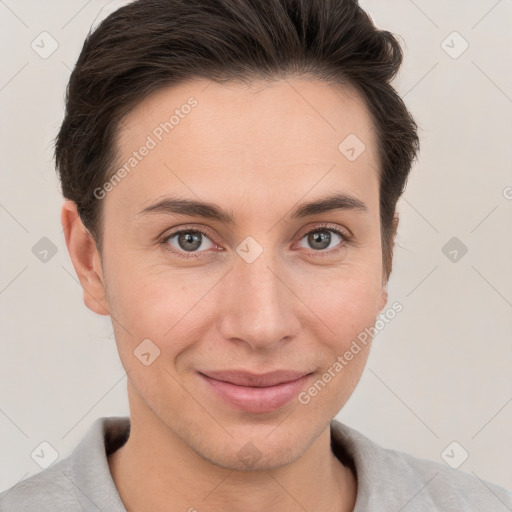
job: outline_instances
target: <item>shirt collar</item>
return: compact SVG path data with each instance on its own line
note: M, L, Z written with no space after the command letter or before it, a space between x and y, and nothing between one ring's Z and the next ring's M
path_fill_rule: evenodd
M128 438L130 426L129 417L103 417L97 419L90 427L85 436L73 451L71 475L76 489L77 495L84 512L126 512L112 477L107 457L111 453L124 444Z

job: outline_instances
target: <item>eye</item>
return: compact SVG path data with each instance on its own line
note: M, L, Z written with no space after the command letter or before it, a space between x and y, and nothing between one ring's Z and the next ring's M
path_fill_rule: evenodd
M349 235L342 232L338 229L326 226L320 226L306 233L301 239L307 244L306 249L312 249L316 252L327 252L329 253L336 252L342 248L348 243L350 239ZM327 249L331 249L334 247L338 247L333 251L326 251ZM300 245L298 246L305 247Z
M162 244L170 251L184 258L197 257L194 253L201 253L216 246L210 239L206 233L196 228L192 229L183 229L167 235L162 240Z
M209 234L198 228L183 228L164 235L160 242L164 247L164 249L179 257L186 259L195 258L199 258L211 248L223 251L211 238ZM351 235L329 225L319 226L303 235L299 242L299 247L312 250L311 255L315 257L334 254L345 248L347 244L351 241ZM304 247L301 243L303 240L308 245Z

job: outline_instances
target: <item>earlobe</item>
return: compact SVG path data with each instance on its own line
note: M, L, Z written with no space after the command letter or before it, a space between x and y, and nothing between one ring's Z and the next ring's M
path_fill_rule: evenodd
M389 280L392 269L393 263L393 259L395 242L399 221L399 216L397 212L395 212L393 218L391 229L391 234L390 238L389 247L385 247L385 260L383 265L382 286L386 287Z
M388 299L388 295L387 286L385 286L382 290L382 291L379 302L377 305L377 311L381 312L383 310L387 303Z
M388 299L388 292L387 288L388 282L392 268L393 257L395 240L397 232L399 221L399 216L397 212L395 212L392 223L391 244L388 253L386 263L384 266L384 271L382 285L382 290L381 295L379 301L377 305L377 309L379 312L383 310L387 303Z
M76 202L69 200L65 200L61 212L61 222L63 229L67 248L75 270L83 290L84 303L91 310L101 315L109 315L108 305L106 298L103 275L101 267L101 262L94 240L83 224L77 211Z

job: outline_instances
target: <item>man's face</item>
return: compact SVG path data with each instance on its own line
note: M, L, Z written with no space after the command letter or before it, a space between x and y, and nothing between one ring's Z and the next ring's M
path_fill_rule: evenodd
M220 85L200 80L159 91L135 108L122 123L118 143L118 169L138 153L126 168L131 170L104 197L104 246L102 271L119 353L128 375L132 421L163 426L205 459L225 467L241 467L240 450L252 442L258 453L253 467L270 468L290 463L306 451L347 401L359 380L368 355L369 344L338 372L332 369L362 331L373 325L386 300L381 251L376 141L370 118L359 96L319 82L292 79L253 87L232 83ZM259 375L278 370L292 370L306 376L296 384L257 390L219 383L203 375L234 369ZM187 214L156 210L140 213L166 197L214 204L234 220ZM367 208L340 208L295 216L302 203L315 202L336 193L352 196ZM332 379L315 393L307 391L330 370ZM172 126L165 124L178 108ZM305 404L304 391L311 399Z

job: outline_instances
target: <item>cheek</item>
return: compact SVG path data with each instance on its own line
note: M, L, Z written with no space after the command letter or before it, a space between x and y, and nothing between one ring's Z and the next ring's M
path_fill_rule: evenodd
M362 374L369 355L372 340L371 331L378 313L376 304L381 291L372 278L340 280L331 284L322 297L316 292L316 309L319 313L314 321L309 317L310 325L317 325L316 340L322 340L320 357L322 364L318 371L317 379L297 397L299 407L312 416L328 415L332 418L336 416L354 390Z
M301 293L312 314L317 317L317 322L325 324L331 334L335 333L340 341L357 334L361 330L375 322L378 312L378 305L383 292L380 276L380 267L375 268L362 265L352 266L349 271L332 274L314 280L301 288Z
M120 358L125 369L130 375L130 383L137 391L139 395L155 406L163 400L161 407L167 407L170 396L177 403L186 402L187 396L184 390L177 382L175 363L179 356L195 345L192 340L197 340L201 333L195 331L201 324L197 315L200 311L199 304L194 308L201 296L202 287L185 287L169 277L153 275L150 271L137 276L132 271L130 279L115 279L112 285L112 292L116 302L115 315L118 322L113 321L116 342Z
M190 341L198 338L204 319L204 308L208 301L208 290L214 286L215 280L212 276L199 279L189 272L185 274L154 266L150 269L145 268L137 269L134 264L126 275L130 275L129 279L124 278L122 269L117 269L117 274L110 277L108 302L113 304L113 315L123 327L118 326L115 338L120 340L119 350L124 351L126 362L130 363L135 347L145 339L150 339L167 358L172 358L187 348Z
M319 383L312 389L310 398L322 394L314 402L320 403L328 409L333 408L333 414L337 413L340 407L348 398L355 387L363 371L368 357L372 339L371 332L379 312L377 307L382 291L378 264L375 268L361 264L359 268L351 267L350 274L324 281L321 287L310 287L308 292L314 306L311 308L317 315L309 315L309 325L317 325L315 336L317 340L322 340L323 362L319 377L324 377L323 383Z

